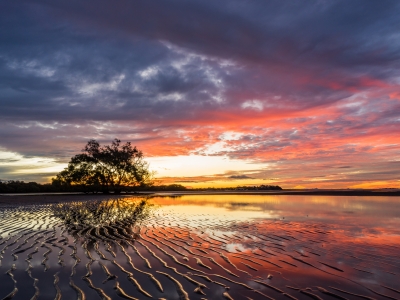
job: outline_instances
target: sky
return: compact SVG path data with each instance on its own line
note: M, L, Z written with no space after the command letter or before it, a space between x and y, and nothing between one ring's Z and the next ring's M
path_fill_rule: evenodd
M95 139L107 145L115 138L130 142L143 152L152 170L156 171L157 183L174 183L194 187L218 187L256 184L279 185L284 188L400 188L400 2L389 0L370 1L358 0L306 0L302 1L274 0L247 1L241 0L168 0L160 1L138 0L59 0L0 1L0 179L47 182L66 166L71 157L80 152L88 140Z

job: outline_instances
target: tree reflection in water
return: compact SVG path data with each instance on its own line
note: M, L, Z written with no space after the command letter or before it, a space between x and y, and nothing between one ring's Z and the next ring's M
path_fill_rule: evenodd
M90 239L94 239L118 241L124 240L135 239L140 229L139 225L151 215L154 205L149 203L147 198L138 200L134 198L118 198L120 199L100 200L96 200L81 202L63 203L53 205L52 209L54 216L58 217L63 221L66 226L68 231L74 236L83 237Z

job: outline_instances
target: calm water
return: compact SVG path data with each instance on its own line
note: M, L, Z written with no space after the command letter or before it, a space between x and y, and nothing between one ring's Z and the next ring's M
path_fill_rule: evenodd
M55 206L48 205L0 206L0 278L0 298L19 299L74 299L86 297L86 299L194 299L287 299L400 299L400 199L396 197L367 197L236 195L190 195L177 197L152 197L138 210L139 198L126 199L134 208L115 203L99 211L99 202L90 207L78 203Z

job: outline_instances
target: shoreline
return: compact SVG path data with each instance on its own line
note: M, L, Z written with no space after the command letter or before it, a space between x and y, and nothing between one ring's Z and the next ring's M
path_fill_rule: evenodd
M0 204L18 204L41 203L54 203L80 201L95 199L102 200L100 199L120 198L136 196L153 196L165 197L191 195L263 195L268 196L287 195L310 196L381 196L400 197L400 189L390 189L386 190L294 190L270 191L266 190L242 191L163 191L159 192L155 191L133 193L113 194L95 194L73 193L24 193L0 194Z

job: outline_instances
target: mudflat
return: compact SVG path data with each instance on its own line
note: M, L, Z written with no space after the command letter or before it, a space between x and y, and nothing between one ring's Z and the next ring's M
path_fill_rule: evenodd
M161 195L21 195L0 197L0 273L3 277L0 289L0 299L29 299L33 298L52 299L148 299L332 299L398 299L400 295L398 286L400 271L400 204L397 197L386 196L349 196L238 194L181 194L173 193Z
M17 204L21 205L26 204L46 204L66 202L82 201L86 201L95 199L102 200L116 198L123 198L128 196L126 195L121 195L87 194L78 193L74 194L70 193L63 194L12 194L0 195L0 204ZM129 197L133 197L130 194Z
M222 190L186 191L152 192L124 193L118 195L110 194L94 194L72 193L29 193L0 194L0 203L52 203L78 201L83 201L93 199L101 199L120 198L142 196L167 196L174 195L178 196L189 195L283 195L316 196L387 196L400 197L400 189L344 189L308 189L304 190L283 190L279 191L273 190Z

